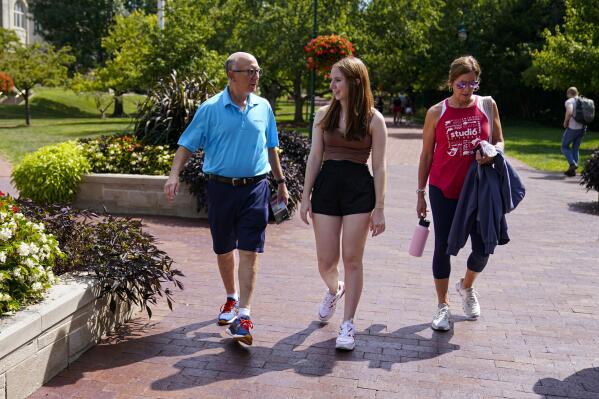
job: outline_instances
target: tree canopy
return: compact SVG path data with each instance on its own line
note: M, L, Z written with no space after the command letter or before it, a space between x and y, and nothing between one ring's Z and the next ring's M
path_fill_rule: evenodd
M0 70L6 72L12 77L15 87L23 93L25 101L25 116L26 124L30 125L30 119L29 100L30 90L36 85L56 86L66 84L67 78L68 66L74 61L74 57L70 54L70 50L67 46L57 50L50 44L42 44L37 43L27 46L18 44L12 47L10 51L5 52L0 60Z
M599 23L599 3L592 0L566 0L565 23L553 32L547 29L542 33L546 42L542 49L533 52L534 59L531 79L546 89L558 89L563 91L570 86L575 86L583 92L599 93Z

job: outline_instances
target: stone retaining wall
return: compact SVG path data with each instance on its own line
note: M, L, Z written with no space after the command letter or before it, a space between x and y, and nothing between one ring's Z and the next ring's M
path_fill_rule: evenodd
M84 177L73 205L76 207L90 209L102 213L105 207L110 214L127 214L175 216L190 218L206 218L206 214L197 212L196 198L190 194L187 184L181 184L177 197L172 203L168 202L163 191L163 187L167 180L168 176L159 176L116 174L89 174Z
M129 320L134 311L119 303L114 313L110 312L107 298L96 299L101 288L93 278L63 278L63 282L50 288L43 301L18 312L13 316L0 318L0 399L20 399L28 396L65 368L117 326Z

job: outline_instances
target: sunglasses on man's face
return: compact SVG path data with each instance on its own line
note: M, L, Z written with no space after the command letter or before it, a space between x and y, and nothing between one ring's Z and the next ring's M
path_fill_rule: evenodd
M468 82L464 81L454 82L456 88L462 90L469 86L470 88L474 90L478 90L479 86L479 81L472 81Z

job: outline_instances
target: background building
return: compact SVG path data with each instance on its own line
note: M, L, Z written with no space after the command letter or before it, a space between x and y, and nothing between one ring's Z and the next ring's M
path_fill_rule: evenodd
M29 8L26 0L0 0L0 27L7 29L11 29L15 31L20 39L25 44L29 44L42 40L40 36L36 34L36 29L32 14L29 12Z

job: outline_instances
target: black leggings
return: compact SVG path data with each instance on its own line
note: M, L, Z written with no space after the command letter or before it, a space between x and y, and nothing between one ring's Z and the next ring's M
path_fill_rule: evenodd
M434 224L435 240L435 247L433 259L433 274L435 279L442 279L449 278L451 269L450 257L447 253L447 243L458 200L446 198L438 187L429 184L429 195ZM470 236L472 251L467 261L467 266L469 270L476 272L482 272L488 261L489 255L484 253L484 246L482 237L480 233L480 227L477 221L473 226Z

